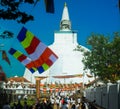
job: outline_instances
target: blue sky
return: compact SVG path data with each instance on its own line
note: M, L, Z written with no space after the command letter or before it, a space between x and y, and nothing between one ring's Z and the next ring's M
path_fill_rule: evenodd
M21 8L34 16L34 21L30 21L25 24L19 24L15 21L9 21L0 19L0 31L7 30L9 30L15 34L14 38L10 39L0 39L0 44L4 44L4 47L1 47L0 49L6 50L11 63L10 67L1 57L1 52L0 55L0 64L3 68L4 72L6 73L7 77L18 75L18 76L22 76L24 72L25 67L18 61L15 58L8 54L8 50L12 47L19 50L24 52L24 51L20 44L16 39L17 35L22 27L24 26L32 32L44 43L48 45L52 44L54 40L54 32L55 30L59 30L60 25L60 22L62 15L64 4L66 2L68 7L69 15L72 25L72 30L76 30L78 34L78 43L86 47L87 47L86 43L87 39L93 32L95 33L107 35L111 36L112 39L113 35L113 31L114 32L120 31L120 13L117 5L118 1L119 0L54 0L55 10L55 14L47 13L46 14L44 2L45 1L41 0L40 1L35 7L31 6L30 7L22 5Z

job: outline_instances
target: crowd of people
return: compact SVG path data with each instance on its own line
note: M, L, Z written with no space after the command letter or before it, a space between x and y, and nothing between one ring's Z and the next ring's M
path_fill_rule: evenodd
M71 99L69 96L65 97L61 97L59 96L57 97L50 97L49 99L43 98L45 99L37 99L35 103L30 105L27 104L27 100L25 100L23 105L22 105L20 100L18 100L18 102L13 104L13 106L10 106L8 103L8 102L4 105L2 109L98 109L94 107L91 106L93 105L88 104L90 103L86 101L84 97L83 98L79 98L75 99L71 97Z

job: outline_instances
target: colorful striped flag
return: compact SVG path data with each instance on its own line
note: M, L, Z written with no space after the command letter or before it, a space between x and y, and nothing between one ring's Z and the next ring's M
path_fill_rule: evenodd
M13 58L14 57L24 65L33 73L36 71L38 70L35 68L34 62L32 62L32 60L21 52L17 50L13 49L15 48L10 48L9 52L12 56L13 54Z
M51 66L52 66L54 62L58 59L57 55L48 47L43 43L36 37L35 37L33 33L32 33L24 27L23 27L19 33L17 37L17 38L20 42L23 47L26 51L34 64L34 65L37 69L39 72L40 73L44 72L46 70Z

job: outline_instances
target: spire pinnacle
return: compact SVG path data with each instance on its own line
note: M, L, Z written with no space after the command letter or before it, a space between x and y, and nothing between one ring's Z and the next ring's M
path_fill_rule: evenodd
M65 8L67 5L65 1L64 6Z
M71 23L69 19L69 15L67 5L65 1L64 6L62 16L62 18L60 24L60 30L70 30L71 28Z

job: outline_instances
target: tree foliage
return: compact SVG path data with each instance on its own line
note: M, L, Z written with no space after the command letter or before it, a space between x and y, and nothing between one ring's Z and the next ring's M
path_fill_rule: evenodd
M15 20L19 23L21 23L25 24L27 21L32 20L35 18L33 16L28 14L29 13L23 12L19 9L21 8L19 8L22 3L31 4L35 5L33 4L37 2L33 0L1 0L0 3L0 18L6 20L6 19L9 20Z
M84 54L83 62L85 66L85 69L89 69L91 72L92 73L96 76L97 76L102 79L102 80L107 82L109 80L112 82L116 82L119 78L120 80L120 34L117 32L115 32L113 37L114 37L111 42L110 38L107 36L106 36L99 34L93 34L88 38L87 43L90 47L90 51L84 51L82 50ZM81 51L81 47L80 49L78 45L77 50Z
M14 37L14 33L11 32L7 30L4 31L0 34L0 38L6 39L7 38L13 38Z

